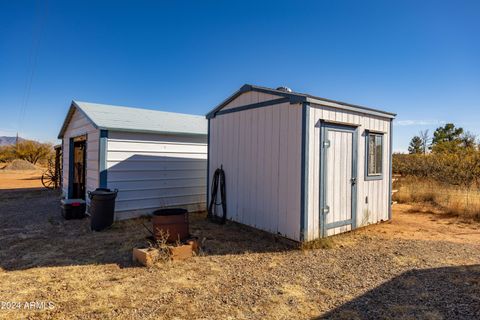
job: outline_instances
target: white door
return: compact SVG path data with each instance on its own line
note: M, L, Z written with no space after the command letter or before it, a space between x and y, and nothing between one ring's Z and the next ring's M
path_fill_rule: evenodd
M355 227L355 204L354 197L356 189L356 132L355 128L335 125L325 124L323 132L324 139L323 140L323 188L323 207L322 212L323 216L321 220L323 225L322 230L323 236L327 236L351 230Z

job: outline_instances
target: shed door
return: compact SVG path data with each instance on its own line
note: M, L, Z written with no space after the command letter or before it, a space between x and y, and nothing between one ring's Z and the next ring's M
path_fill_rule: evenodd
M326 236L346 231L355 227L355 215L356 175L356 128L335 125L325 124L323 130L323 157L323 177L322 181L323 197L320 202L323 204L322 215L322 230L323 236Z

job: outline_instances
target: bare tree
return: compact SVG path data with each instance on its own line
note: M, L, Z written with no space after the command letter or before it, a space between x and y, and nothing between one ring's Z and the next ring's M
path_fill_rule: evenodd
M475 149L477 146L477 137L473 133L469 131L465 131L460 138L461 140L462 147L466 148L470 148Z
M430 144L431 139L429 135L429 130L427 129L428 130L420 131L419 135L422 142L422 148L423 154L426 154Z

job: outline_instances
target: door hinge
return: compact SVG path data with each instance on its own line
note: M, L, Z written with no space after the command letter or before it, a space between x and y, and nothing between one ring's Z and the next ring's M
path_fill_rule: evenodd
M330 210L329 206L325 206L323 209L323 213L326 214L327 214L331 211Z
M323 144L323 145L325 148L329 148L330 146L330 140L325 140Z

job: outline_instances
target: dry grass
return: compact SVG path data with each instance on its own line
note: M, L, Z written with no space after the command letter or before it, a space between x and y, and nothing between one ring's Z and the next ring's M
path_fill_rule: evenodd
M307 242L301 244L301 249L303 250L322 249L332 249L334 246L334 241L331 236L330 238L324 238L311 241Z
M394 195L394 199L400 203L419 204L428 204L431 206L426 211L442 213L454 216L467 220L480 220L480 190L472 188L459 188L454 186L441 184L431 180L409 177L401 180L395 188L399 191Z
M436 270L418 275L417 281L409 281L413 275L402 276L407 271L449 266L456 269L461 265L480 265L479 236L474 234L474 225L460 226L456 223L448 224L430 219L430 215L404 213L408 206L400 205L395 208L393 222L375 225L335 237L333 243L329 240L316 242L331 249L298 250L275 236L232 223L221 226L206 221L203 214L191 215L191 233L204 241L203 254L182 262L163 262L152 268L136 267L131 261L132 247L145 245L145 237L149 235L141 223L148 220L141 219L118 222L110 229L103 232L90 232L87 220L62 220L58 206L58 194L46 190L35 193L16 193L0 200L0 301L52 301L56 306L50 310L0 310L0 319L284 319L311 319L333 311L333 318L356 316L367 319L363 311L367 305L360 297L371 292L370 305L379 312L390 312L376 318L393 318L397 315L403 315L407 318L423 317L427 312L438 313L449 319L448 311L458 305L447 299L462 298L461 306L473 313L468 294L476 288L466 272L454 277L460 282L457 286L442 287L445 281L438 281ZM424 302L409 294L401 294L401 290L416 292L424 287L426 283L434 286L428 301L437 305L424 307ZM376 306L393 303L400 305L413 305L407 310L388 310ZM358 300L360 307L353 305L344 310L341 306ZM419 307L425 309L423 314L414 314ZM385 287L385 283L396 278L393 284ZM410 286L397 286L404 283L406 278ZM455 290L444 295L445 290Z

